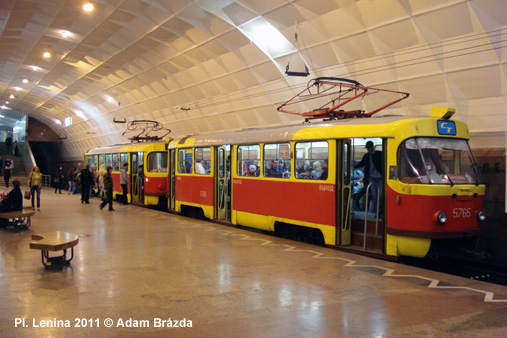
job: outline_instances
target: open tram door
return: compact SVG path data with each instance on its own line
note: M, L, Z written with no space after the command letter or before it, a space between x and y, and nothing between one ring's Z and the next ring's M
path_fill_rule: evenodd
M223 145L215 148L216 152L214 157L215 163L215 197L214 201L215 211L215 220L220 220L226 222L230 222L231 218L230 203L231 198L230 194L231 190L231 168L230 149L230 145Z
M132 203L144 203L144 165L143 161L144 157L144 152L132 152L131 155L131 187Z
M176 149L170 149L169 152L169 176L168 180L169 184L168 194L168 209L171 211L175 211L176 206L175 197L175 187L176 179L175 175L176 171Z
M351 139L337 140L337 190L337 219L336 244L341 246L351 245L351 215L352 193L351 176L352 178L351 152Z

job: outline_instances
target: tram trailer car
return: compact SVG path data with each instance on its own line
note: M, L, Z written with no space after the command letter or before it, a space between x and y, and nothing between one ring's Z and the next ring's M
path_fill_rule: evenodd
M309 124L189 136L169 143L169 180L168 207L170 211L205 217L217 222L274 232L282 236L355 251L374 256L395 257L402 256L425 257L428 253L433 240L477 236L484 216L482 209L485 187L481 182L475 161L468 144L469 134L466 124L450 119L453 111L433 106L430 117L387 117L339 120L316 124ZM365 146L370 140L377 151L381 152L382 164L379 194L374 192L375 186L361 186L363 168L356 168L366 151Z
M91 167L95 167L97 174L103 165L104 170L110 165L113 169L112 175L114 187L113 188L113 198L117 199L124 194L120 183L120 171L124 163L128 163L128 173L131 184L128 185L128 199L129 203L148 205L165 205L167 201L168 188L167 181L167 141L149 142L144 142L92 148L85 155L85 160Z

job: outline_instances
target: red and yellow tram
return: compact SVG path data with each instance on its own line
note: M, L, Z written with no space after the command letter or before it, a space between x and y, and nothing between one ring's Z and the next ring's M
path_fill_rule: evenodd
M129 203L135 203L147 205L157 205L160 203L165 203L168 192L167 177L167 142L164 141L146 142L91 148L85 155L85 161L99 173L101 169L105 171L105 169L110 166L114 169L112 174L114 187L113 196L122 195L122 189L120 185L120 170L125 163L128 163L128 169L131 182L128 189L128 197Z
M201 215L212 220L274 232L290 238L302 238L317 243L392 256L408 256L423 257L428 253L432 240L476 235L484 218L482 208L485 186L480 182L479 173L468 144L468 127L462 122L450 120L447 109L434 109L431 117L388 117L331 121L325 123L257 129L192 136L169 143L169 186L168 207L172 211ZM370 197L366 207L358 185L357 172L354 168L366 151L364 147L370 140L382 157L382 174L379 183L378 202ZM304 171L307 166L320 173L309 177Z
M477 235L484 216L482 207L485 190L468 144L469 134L466 124L452 119L447 109L434 108L430 117L387 117L337 120L320 123L236 131L190 136L176 140L95 148L86 153L86 160L92 165L113 163L115 182L115 195L120 193L118 164L127 161L132 178L129 199L135 203L157 204L166 198L169 211L207 218L213 221L274 232L282 236L374 255L425 257L435 240ZM365 146L371 142L381 161L380 175L371 186L361 185L361 168L355 169L366 152Z

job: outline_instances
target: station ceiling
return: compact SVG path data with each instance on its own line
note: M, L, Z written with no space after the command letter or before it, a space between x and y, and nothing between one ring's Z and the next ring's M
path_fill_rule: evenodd
M409 92L410 98L387 110L382 114L428 115L431 105L455 108L459 119L469 124L472 135L505 138L507 107L507 2L503 0L139 0L106 0L90 1L94 10L84 11L85 0L0 0L0 84L1 124L10 125L25 114L38 119L66 138L63 142L67 156L78 157L89 147L127 142L122 135L126 124L116 124L113 120L155 120L172 130L172 137L235 129L301 123L300 117L277 112L276 107L304 88L312 77L336 77L353 79L365 85ZM303 71L306 64L311 74L307 77L295 77L284 74L288 63L293 71ZM64 127L64 120L72 117L72 126Z

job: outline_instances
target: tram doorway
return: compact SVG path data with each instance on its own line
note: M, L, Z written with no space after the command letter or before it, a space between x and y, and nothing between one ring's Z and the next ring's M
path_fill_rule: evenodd
M336 241L337 245L343 246L351 244L351 217L352 191L351 182L352 172L351 157L352 152L350 139L337 140L337 188L336 190L338 194L337 199L337 222Z
M132 203L144 203L144 152L132 152L131 155L131 185Z
M350 207L351 213L352 245L366 251L383 252L384 242L384 226L385 186L386 140L381 138L354 138L351 144L351 181L352 198Z
M215 148L216 152L214 158L215 162L214 166L215 170L215 219L226 222L230 222L231 220L231 168L230 145L223 145Z
M169 176L168 180L169 184L168 195L169 193L168 200L168 209L171 211L175 211L176 205L175 197L175 193L176 175L175 177L176 169L176 149L170 149L169 152L169 162L168 166L169 170Z

